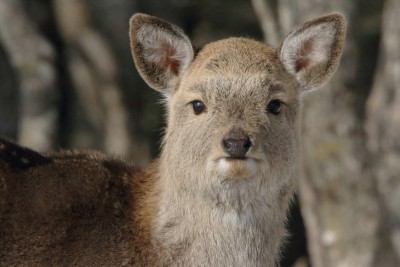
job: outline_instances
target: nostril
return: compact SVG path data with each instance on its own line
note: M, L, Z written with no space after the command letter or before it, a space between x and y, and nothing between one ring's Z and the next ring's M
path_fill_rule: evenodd
M252 144L249 138L243 139L239 139L227 138L229 139L225 139L222 141L222 145L224 150L230 157L243 158L252 145Z
M233 139L225 139L221 142L223 143L223 147L225 151L230 149L233 145Z
M246 150L246 152L249 150L252 145L252 143L250 139L250 138L247 137L247 139L245 139L244 145L243 145Z

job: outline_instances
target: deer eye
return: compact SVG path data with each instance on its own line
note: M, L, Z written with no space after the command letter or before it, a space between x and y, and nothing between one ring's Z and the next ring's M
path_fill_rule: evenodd
M268 103L267 108L267 110L268 112L273 114L275 115L279 114L281 110L282 102L279 100L272 100Z
M204 112L206 108L205 104L201 101L197 100L194 101L190 103L192 103L192 107L195 115L198 115Z

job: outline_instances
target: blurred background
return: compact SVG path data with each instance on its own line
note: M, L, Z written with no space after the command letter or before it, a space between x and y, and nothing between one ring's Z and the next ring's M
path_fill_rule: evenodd
M142 12L161 17L182 27L198 48L211 41L231 36L243 36L257 39L277 47L294 26L327 13L340 12L347 17L348 29L345 49L339 70L328 85L307 97L304 102L302 149L303 171L298 181L299 188L288 222L290 236L283 250L282 266L367 266L400 266L400 87L400 0L340 0L336 1L320 0L291 1L287 0L117 0L0 0L0 136L40 151L54 151L73 148L92 148L119 155L144 167L158 154L164 123L159 95L145 85L135 70L131 56L128 35L128 20L133 13Z

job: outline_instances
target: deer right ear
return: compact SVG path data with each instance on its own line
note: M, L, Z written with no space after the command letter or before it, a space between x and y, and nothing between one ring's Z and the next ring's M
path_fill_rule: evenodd
M180 28L159 18L143 14L134 14L130 20L130 40L132 53L135 64L140 74L149 86L156 90L166 94L171 94L173 90L178 78L185 72L194 57L193 47L189 39Z
M307 22L290 33L283 43L280 49L280 57L287 71L295 77L303 88L302 93L319 88L329 80L336 70L340 60L343 48L345 33L345 21L342 15L333 13Z

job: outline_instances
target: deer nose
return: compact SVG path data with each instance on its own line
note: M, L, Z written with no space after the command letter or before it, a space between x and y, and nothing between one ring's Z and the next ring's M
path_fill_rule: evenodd
M251 141L248 136L247 138L242 138L238 139L232 138L225 139L222 141L222 145L224 150L230 157L237 158L244 158L246 154L252 145Z

